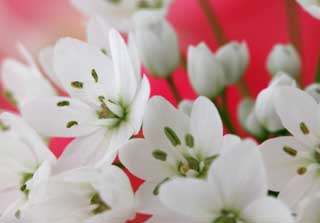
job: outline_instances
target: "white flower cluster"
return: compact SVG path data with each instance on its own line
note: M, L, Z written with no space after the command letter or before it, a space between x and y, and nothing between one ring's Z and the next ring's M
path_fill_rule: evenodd
M245 42L230 42L213 53L204 42L188 48L186 67L191 84L199 97L195 100L182 100L177 109L161 96L150 97L150 85L147 77L141 74L141 62L154 76L166 79L172 84L171 75L181 62L177 35L165 17L170 0L71 0L75 6L89 16L86 42L70 38L62 38L53 45L41 50L38 59L41 69L22 45L18 47L26 63L11 59L5 59L2 64L2 83L5 89L5 96L18 108L20 115L3 111L0 116L0 223L123 223L133 219L139 213L150 215L148 223L315 223L320 221L320 121L319 117L320 85L315 83L301 91L296 80L301 74L301 61L298 53L292 45L276 45L267 59L267 69L273 77L268 87L260 92L256 101L248 96L239 104L238 115L241 125L254 139L242 139L235 134L224 134L224 124L230 133L234 133L225 106L225 89L230 85L240 83L249 63L249 49ZM67 146L61 156L56 158L47 145L50 137L70 137L75 138ZM133 191L125 169L144 181L137 191ZM315 14L319 5L316 1L304 1L300 3ZM144 138L134 137L142 130ZM115 166L116 156L122 162ZM127 41L117 32L123 31Z

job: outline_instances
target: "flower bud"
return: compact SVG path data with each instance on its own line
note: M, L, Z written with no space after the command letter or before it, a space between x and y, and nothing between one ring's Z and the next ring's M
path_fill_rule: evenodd
M293 79L287 74L283 73L278 73L273 79L267 88L261 91L258 96L256 101L255 108L255 112L259 121L267 130L271 132L275 132L283 129L283 126L279 117L275 109L273 101L273 93L277 87L282 86L289 86L296 87L296 81Z
M204 43L200 43L197 47L190 46L188 50L188 72L189 78L194 90L200 95L208 97L213 98L220 94L225 87L226 83L224 68L220 61L217 58L209 49Z
M142 11L137 13L135 17L135 29L133 34L134 36L141 60L146 67L152 74L156 76L165 78L171 75L180 64L180 54L177 36L173 28L164 18L162 13L158 13L149 11Z
M223 64L225 71L226 78L227 84L232 84L237 82L242 76L247 68L249 61L249 53L247 45L245 42L240 43L233 41L235 42L231 42L226 45L222 47L216 52L216 56L219 61Z
M249 98L244 98L240 103L238 109L238 118L242 127L251 134L257 137L262 137L264 136L266 132L262 125L259 122L255 113L255 112L254 108L255 104L253 100Z
M309 14L318 19L320 19L320 2L316 0L297 0L297 1Z
M179 103L178 108L181 112L182 111L189 116L191 115L191 113L193 105L194 102L191 100L183 100Z
M277 74L279 72L284 72L291 76L291 77L295 78L299 75L301 68L301 62L300 57L293 45L290 44L286 45L278 44L273 47L273 48L267 59L267 68L269 72L273 75Z
M314 98L317 102L318 104L320 101L320 85L319 83L315 83L313 84L312 84L306 87L305 90L308 94Z

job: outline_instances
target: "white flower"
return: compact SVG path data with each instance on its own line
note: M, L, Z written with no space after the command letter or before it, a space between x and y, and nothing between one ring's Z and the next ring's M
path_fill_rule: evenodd
M183 100L179 103L178 107L180 111L182 111L189 116L191 115L193 105L194 101L190 100Z
M4 60L2 64L2 82L4 86L5 90L5 95L10 101L12 103L20 108L22 104L34 97L41 96L52 96L56 94L54 89L41 73L38 68L28 51L21 45L19 43L18 48L21 54L25 58L26 64L20 62L14 59L9 58Z
M25 118L41 133L47 136L70 137L76 137L65 151L59 161L59 168L72 168L84 165L93 165L105 155L102 162L112 162L116 151L117 147L139 131L145 108L150 92L149 83L146 77L142 79L129 55L127 48L121 36L114 29L110 33L110 40L111 56L107 56L95 47L78 40L68 38L62 39L56 44L54 51L54 64L56 75L66 91L72 97L40 97L30 101L21 109Z
M274 94L275 107L283 125L293 136L287 136L270 139L261 145L264 160L269 177L270 189L274 191L280 191L279 198L287 203L291 207L296 210L299 203L304 197L313 195L320 190L320 179L319 174L320 162L319 147L320 143L319 124L319 105L313 98L303 91L292 87L281 87Z
M274 46L267 59L267 68L269 72L273 75L275 75L279 72L284 72L293 77L293 78L297 78L301 70L301 62L300 57L293 45L289 44L286 45L282 44L278 44Z
M320 84L318 83L314 83L310 85L305 88L305 91L317 101L318 104L320 101Z
M302 201L299 207L298 222L301 223L313 223L320 222L320 216L319 212L320 202L320 198L319 194L316 194L311 197L309 197L307 198Z
M106 0L71 0L71 3L82 12L86 15L92 17L99 16L113 27L121 31L127 32L133 28L133 17L135 13L144 10L149 10L155 12L160 11L165 14L169 5L172 0Z
M318 19L320 19L320 2L317 0L297 0L297 1L309 14Z
M263 126L259 122L254 109L255 105L255 103L252 99L248 98L244 98L240 103L238 109L238 117L241 124L248 132L257 137L263 137L266 133L266 131Z
M159 189L163 183L173 178L180 177L190 177L205 178L209 167L214 160L234 146L242 143L239 137L232 135L227 135L223 136L223 126L218 112L216 108L210 100L204 97L199 97L194 103L190 117L181 111L176 109L168 102L160 97L153 97L148 104L143 124L143 132L146 139L134 139L129 141L126 145L122 146L119 153L119 157L121 161L132 173L145 181L136 194L138 202L138 209L144 213L153 214L159 218L168 217L167 209L164 210L157 196ZM245 144L251 144L254 143L250 141Z
M133 33L136 41L141 60L148 70L154 75L160 77L166 77L170 76L175 69L179 66L180 62L180 53L177 36L172 26L169 24L161 13L156 13L149 11L143 11L136 14L135 19L135 28Z
M39 188L45 191L43 194L30 201L24 209L20 218L22 222L43 223L77 223L81 222L94 223L103 223L107 222L118 223L125 223L126 221L135 217L134 202L134 195L128 177L117 167L113 166L109 166L101 169L85 168L81 168L62 173L51 178Z
M185 222L210 223L234 223L238 222L255 223L265 222L276 223L293 223L294 221L288 208L280 201L267 196L267 183L263 163L259 151L254 148L243 145L234 148L227 153L223 154L218 160L213 163L208 172L208 178L206 181L198 179L175 179L164 184L160 189L160 199L166 206L179 213L197 220L195 221L190 220ZM169 222L175 222L174 220Z
M200 43L197 47L190 46L188 50L188 73L191 84L193 88L199 95L206 96L210 98L213 98L218 95L222 92L226 85L226 74L224 68L222 64L206 45L205 43Z
M244 42L237 42L233 41L218 49L217 53L216 51L216 56L219 61L223 64L225 71L226 80L227 84L232 84L237 82L242 76L245 72L247 68L249 61L249 51L246 43Z
M15 115L8 113L2 113L0 116L0 129L1 127L0 137L0 216L5 219L14 219L16 214L18 214L20 208L24 206L30 195L31 188L29 184L34 180L39 180L42 176L35 177L37 170L39 169L48 162L55 162L55 157L54 156L34 130L27 125L22 119Z
M271 132L275 132L283 129L283 126L274 106L274 99L273 94L278 87L285 86L296 86L296 83L294 79L293 79L288 75L284 73L278 73L273 79L267 88L261 91L256 99L255 110L256 115L259 121L267 130Z

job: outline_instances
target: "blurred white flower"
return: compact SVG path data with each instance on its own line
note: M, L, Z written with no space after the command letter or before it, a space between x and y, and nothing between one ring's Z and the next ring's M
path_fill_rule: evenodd
M300 205L299 204L298 221L300 223L307 223L320 222L319 208L320 206L320 194L315 194L310 197L308 197L302 201Z
M294 221L289 209L280 201L267 196L267 181L263 164L259 151L255 147L253 148L244 144L233 148L227 153L223 154L219 159L212 164L209 170L207 180L193 179L175 179L162 185L159 196L163 204L175 211L191 218L196 219L196 221L190 220L185 222L191 223L193 222L206 223L230 223L241 222L256 223L260 222L287 223L293 223ZM174 220L169 222L175 222Z
M285 45L286 44L278 44L274 46L267 59L267 68L270 73L270 74L275 75L279 72L284 72L293 77L293 78L297 78L301 71L301 60L299 55L293 45L289 44Z
M239 42L233 41L223 46L217 50L216 55L217 59L223 64L225 72L226 79L226 83L228 84L232 84L237 82L242 77L246 70L248 66L249 62L249 51L246 43L244 42Z
M303 91L292 87L281 87L274 92L274 99L275 107L283 125L293 136L287 136L271 139L262 144L261 147L266 168L268 174L269 188L274 191L280 191L279 198L285 202L296 211L299 203L305 196L313 196L320 188L320 179L319 175L320 159L319 144L320 146L319 117L319 105L313 98Z
M223 136L223 126L218 111L212 102L208 99L204 97L199 97L194 103L190 116L176 109L168 102L160 97L153 97L148 104L143 124L143 130L145 139L134 139L129 141L126 145L122 146L119 153L119 157L121 161L132 173L145 181L136 194L139 211L144 213L153 214L159 218L171 216L161 204L157 196L162 184L173 178L182 177L188 177L205 178L210 165L216 159L222 154L228 152L231 148L236 147L242 143L249 145L255 145L251 140L243 142L239 137L232 135L227 135Z
M297 1L309 14L318 19L320 19L320 2L317 0L297 0Z
M167 77L171 75L176 69L180 63L180 52L179 48L178 39L174 29L164 17L161 13L156 13L149 11L143 11L135 14L135 28L133 33L142 62L151 73L153 75L160 77Z
M5 91L5 95L10 102L20 108L22 104L31 99L35 97L42 96L52 96L56 95L56 92L47 79L42 75L32 57L28 51L20 44L18 44L18 48L22 56L24 57L26 64L10 58L5 59L2 63L2 81Z
M183 100L179 103L178 108L181 112L182 111L189 116L191 115L192 109L194 102L195 101L189 100Z
M55 157L34 130L30 127L18 116L8 113L2 113L0 116L0 155L0 207L0 222L6 222L3 220L14 219L19 215L20 210L25 204L30 197L32 181L39 181L43 176L35 173L40 169L47 165L48 162L55 162Z
M288 75L284 73L278 73L272 80L268 87L260 92L256 100L255 108L255 112L258 119L262 126L271 132L275 132L283 129L283 126L274 106L274 97L273 95L275 91L278 87L285 86L289 86L296 87L296 83L294 79L293 79Z
M310 85L305 88L305 91L317 101L318 104L320 101L320 84L318 83L314 83Z
M47 136L70 137L76 137L64 152L59 160L59 168L65 169L85 165L92 165L103 158L101 162L112 162L119 145L126 142L131 136L139 131L150 90L148 79L139 75L136 71L134 63L131 59L126 45L120 34L113 30L110 33L110 56L105 55L96 47L74 39L66 38L59 40L54 49L54 68L59 81L71 97L39 97L25 104L22 109L23 115L40 133Z
M213 98L218 95L222 92L226 85L226 74L224 69L224 65L218 60L217 56L212 53L205 43L200 43L197 47L190 46L188 50L188 73L191 84L193 88L197 94L211 98Z
M128 177L117 167L113 166L109 166L101 169L81 168L62 173L51 178L47 182L42 184L39 188L45 192L33 200L31 199L20 216L22 222L43 223L77 223L81 222L96 223L108 222L117 223L123 223L135 217L134 202L134 195Z
M160 11L161 13L165 14L170 4L171 0L71 0L71 3L84 14L90 17L99 16L113 27L120 31L127 32L133 29L133 18L136 13L140 11L147 10L152 12L156 12Z

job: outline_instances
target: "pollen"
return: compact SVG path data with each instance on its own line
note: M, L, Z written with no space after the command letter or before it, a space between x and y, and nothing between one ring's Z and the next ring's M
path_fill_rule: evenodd
M305 167L300 167L297 169L297 173L300 175L304 175L307 171L307 168Z

